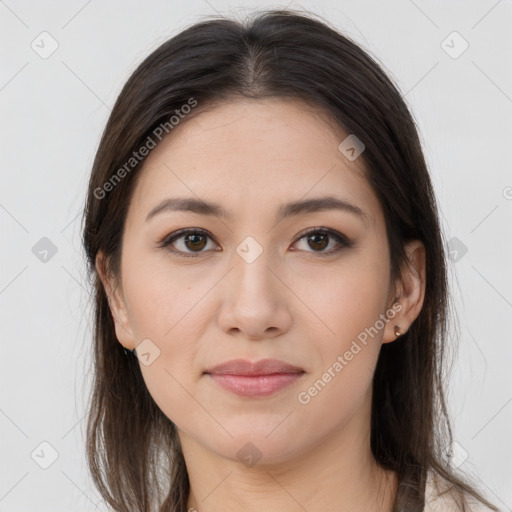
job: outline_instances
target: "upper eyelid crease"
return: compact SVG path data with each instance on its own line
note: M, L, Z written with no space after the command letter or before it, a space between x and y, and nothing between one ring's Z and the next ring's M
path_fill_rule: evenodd
M332 196L328 196L297 201L284 204L280 207L276 215L276 224L285 218L302 214L311 213L335 209L351 213L362 220L367 227L372 217L359 207L345 200ZM163 200L148 213L146 218L146 222L161 213L171 211L180 211L191 212L203 215L208 215L229 220L234 216L227 211L218 203L205 201L192 197L190 198L168 198Z

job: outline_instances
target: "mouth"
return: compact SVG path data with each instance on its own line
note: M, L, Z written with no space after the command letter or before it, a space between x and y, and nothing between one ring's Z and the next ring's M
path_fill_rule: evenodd
M285 373L281 374L253 375L251 376L244 375L220 374L207 374L212 380L226 390L239 396L250 397L254 398L261 397L267 397L276 393L292 384L302 377L303 373Z
M262 360L255 363L239 359L226 362L216 366L204 372L214 382L224 389L236 395L253 398L264 397L270 396L291 385L301 378L306 373L303 369L297 366L289 364L285 362L273 359Z

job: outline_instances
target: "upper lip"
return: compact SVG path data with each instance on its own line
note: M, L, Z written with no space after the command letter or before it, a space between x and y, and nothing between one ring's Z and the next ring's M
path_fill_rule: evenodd
M275 374L284 373L304 373L304 370L301 368L276 359L265 359L254 362L241 359L235 359L220 364L206 370L204 373L222 375L245 375L254 376Z

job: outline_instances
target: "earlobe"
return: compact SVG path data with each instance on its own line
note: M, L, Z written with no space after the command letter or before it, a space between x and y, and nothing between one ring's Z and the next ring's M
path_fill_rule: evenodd
M115 278L107 272L104 255L99 251L96 257L95 266L104 289L115 326L116 336L119 342L126 348L131 349L135 348L135 344L124 297L122 291Z
M387 310L385 314L387 321L384 330L382 341L382 343L389 343L394 341L400 336L404 334L403 323L401 320L401 313L403 310L403 306L400 300L400 295L397 295L393 303Z
M383 338L383 343L388 343L394 341L400 336L406 333L410 326L421 312L424 300L426 279L426 253L425 248L422 242L417 239L407 243L405 247L407 260L402 269L401 278L398 288L397 299L393 305L396 314L386 327Z

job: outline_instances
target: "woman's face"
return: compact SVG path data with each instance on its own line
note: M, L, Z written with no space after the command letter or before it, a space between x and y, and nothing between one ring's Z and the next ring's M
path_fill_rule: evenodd
M130 204L123 236L120 285L112 302L118 339L125 347L137 347L140 367L149 392L166 416L176 424L181 438L232 460L246 460L247 455L262 464L279 462L298 456L348 427L359 433L369 422L372 378L382 343L394 340L393 328L399 315L391 307L397 290L390 280L389 254L384 219L377 198L362 174L362 159L350 160L338 147L348 134L336 133L304 104L292 101L227 102L183 122L148 155ZM303 371L287 376L281 367L265 369L274 376L230 377L206 374L208 369L237 358L252 362L273 358ZM178 199L216 204L225 215L206 214L207 207L188 212L163 203ZM329 197L353 206L321 208L311 201ZM184 229L201 233L183 233L170 242L173 233ZM305 230L323 228L316 233L306 234Z

